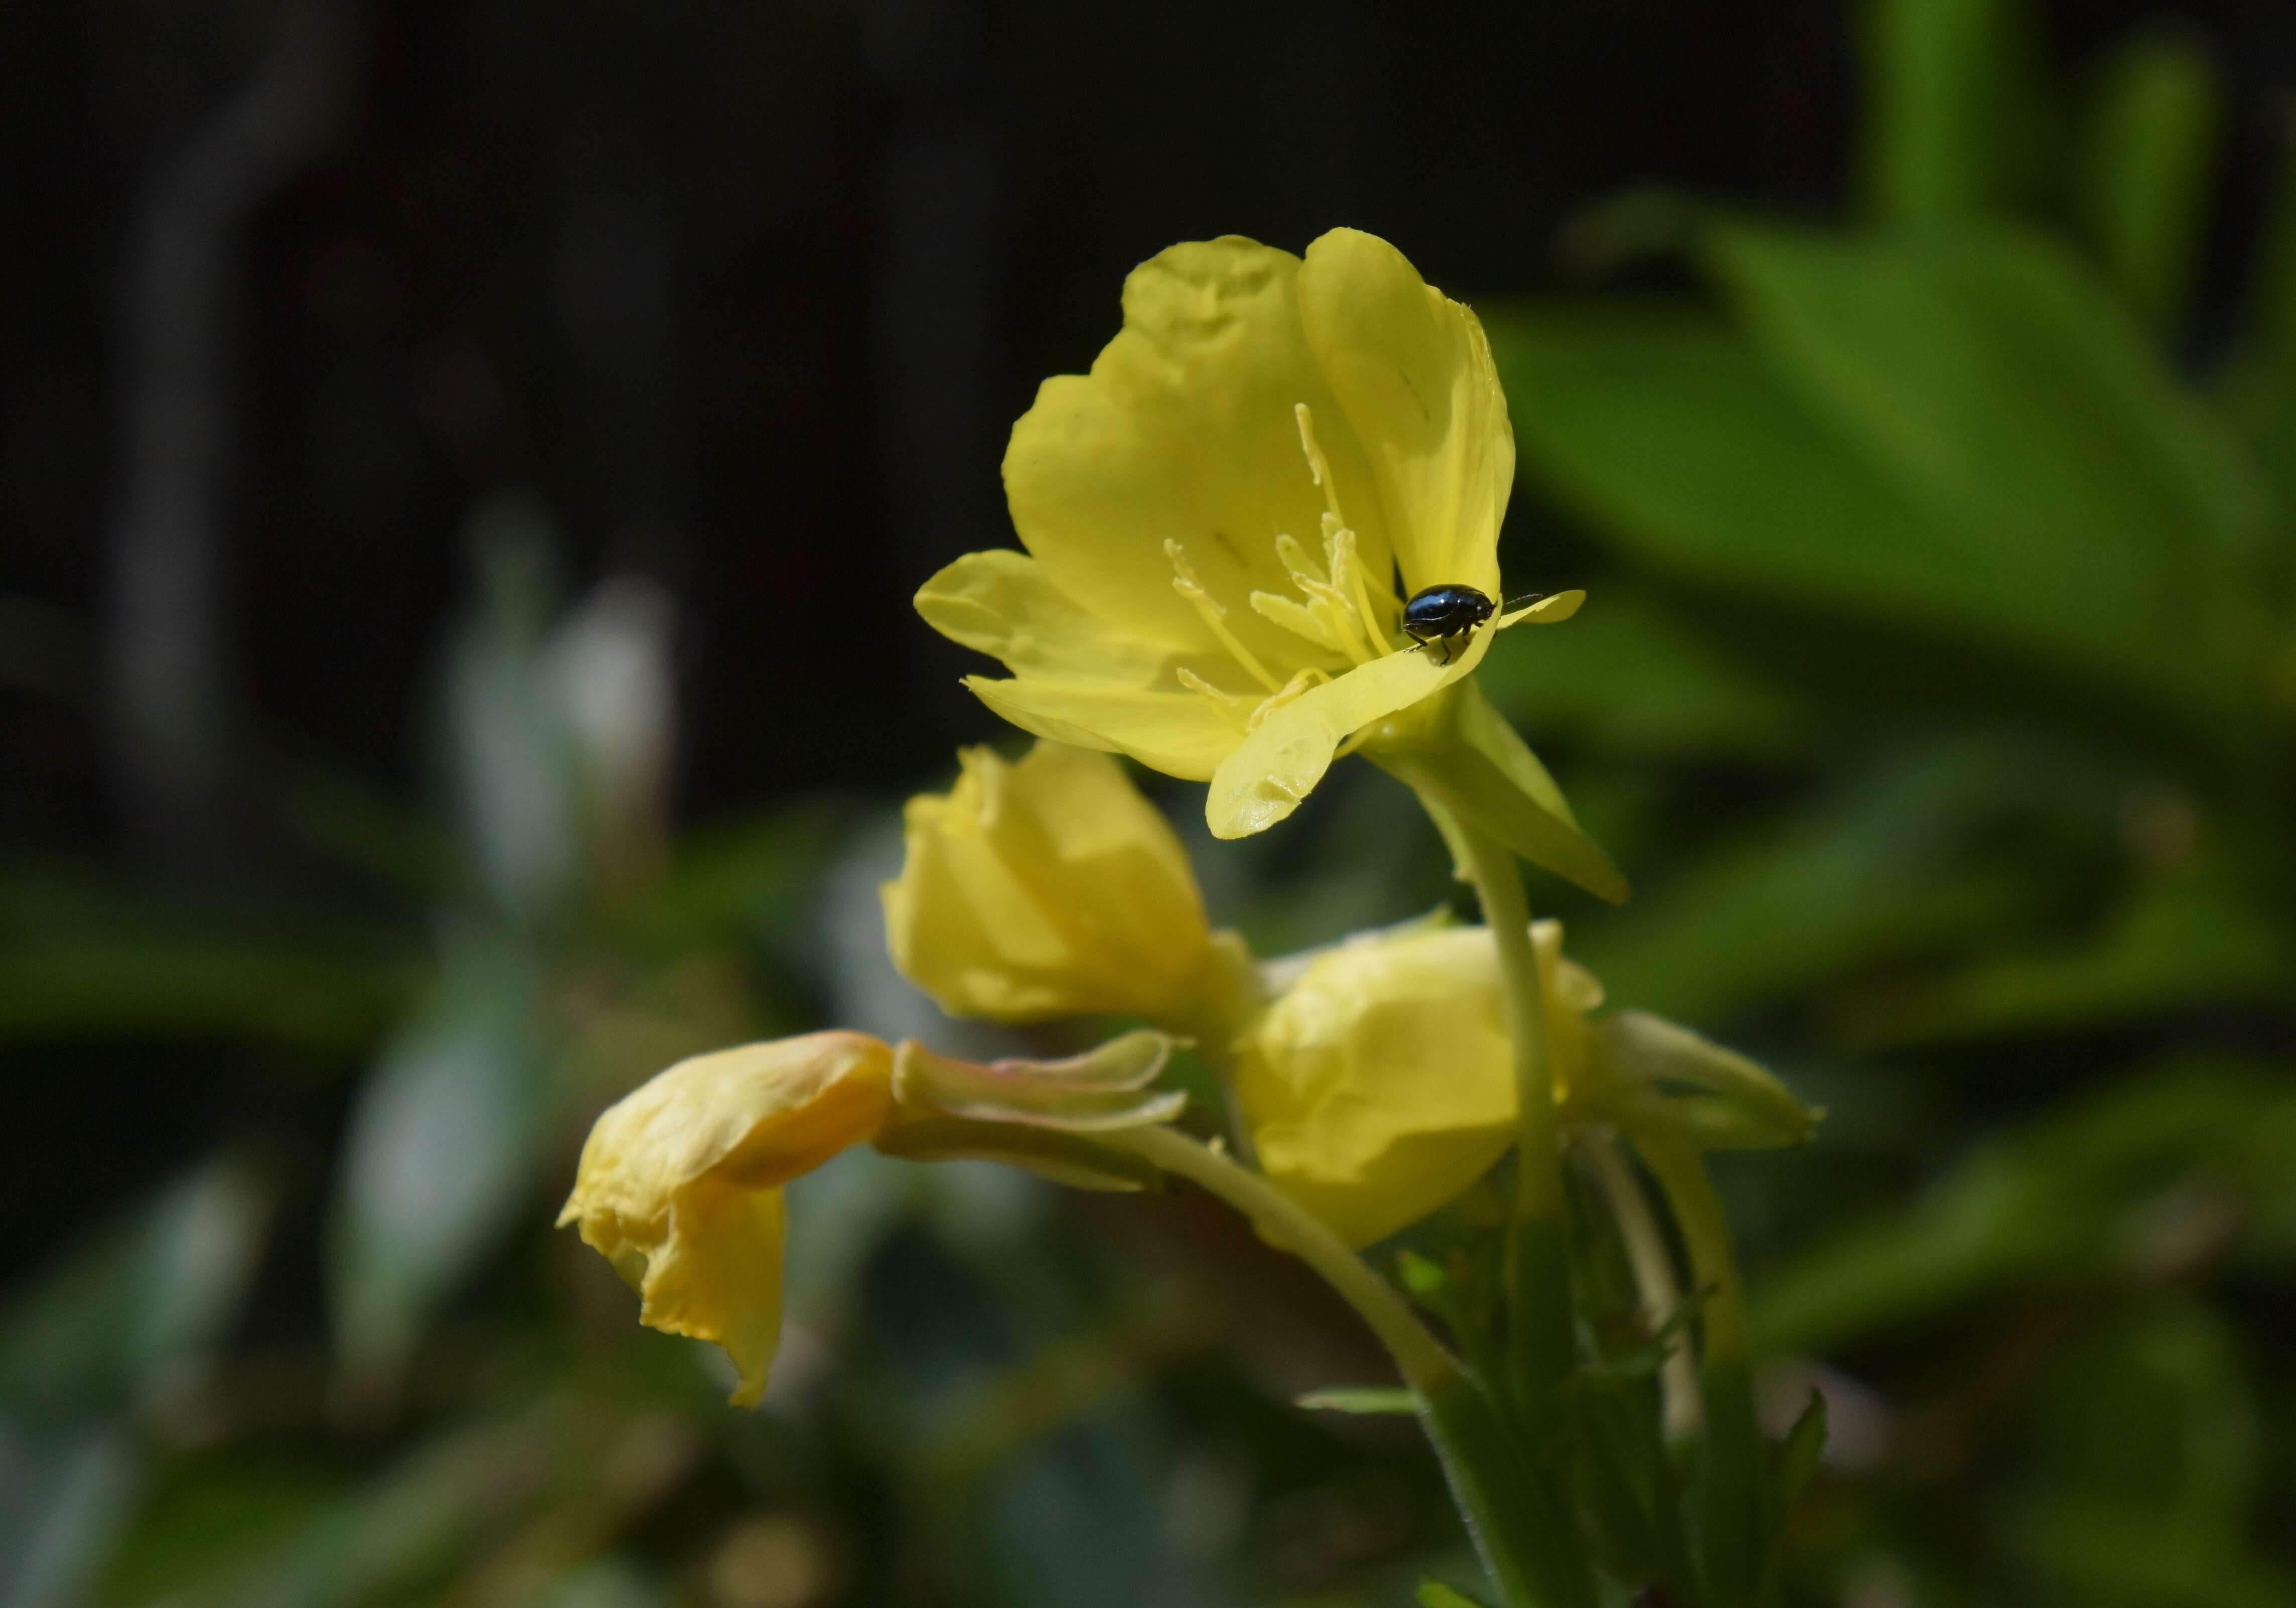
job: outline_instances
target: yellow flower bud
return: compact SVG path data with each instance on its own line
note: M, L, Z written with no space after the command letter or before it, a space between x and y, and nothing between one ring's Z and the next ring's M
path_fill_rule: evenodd
M1497 955L1487 928L1419 928L1366 935L1317 955L1238 1045L1237 1088L1261 1166L1272 1181L1356 1246L1385 1237L1448 1202L1495 1163L1514 1140L1517 1104L1512 1050L1503 1017ZM1550 921L1533 926L1546 990L1549 1046L1559 1098L1584 1074L1590 1041L1583 1014L1602 1003L1601 984L1561 954L1561 925Z
M892 1049L859 1032L826 1031L694 1056L663 1071L600 1116L583 1150L576 1185L558 1221L578 1223L582 1239L604 1255L642 1296L641 1321L660 1330L714 1341L726 1350L739 1374L733 1402L753 1406L762 1394L779 1333L783 1209L781 1185L882 1130L892 1112Z
M913 797L906 809L906 858L901 876L882 888L890 946L896 967L954 1015L1019 1022L1074 1014L1124 1013L1171 1023L1201 1014L1197 999L1222 976L1186 853L1167 822L1109 755L1045 742L1012 766L984 747L961 752L962 773L949 794Z

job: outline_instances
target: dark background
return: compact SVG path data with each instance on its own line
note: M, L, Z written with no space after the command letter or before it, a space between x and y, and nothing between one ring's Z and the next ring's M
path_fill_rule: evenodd
M0 588L19 606L0 728L0 827L13 841L97 849L121 825L90 703L100 701L111 572L139 474L212 506L213 669L258 746L411 786L423 666L460 576L459 530L475 498L518 484L545 497L580 577L628 565L659 573L684 601L685 808L701 819L824 783L903 785L988 721L953 685L964 656L917 626L905 603L918 581L957 552L1010 540L995 471L1005 430L1046 373L1082 368L1113 330L1122 273L1172 240L1241 231L1293 249L1342 221L1397 240L1431 281L1468 299L1556 284L1552 238L1576 207L1652 179L1777 209L1831 209L1849 170L1853 46L1841 7L1824 4L1052 5L898 0L864 4L272 6L19 0L0 35ZM2269 0L2180 7L2207 35L2234 92L2223 261L2237 260L2262 187L2272 84L2287 79L2296 21ZM287 40L305 125L242 160L242 195L210 202L214 293L169 295L163 219L202 214L196 153L234 119ZM186 332L212 344L194 379L230 432L203 465L156 472L125 426L154 386L148 356ZM2139 4L2051 4L2047 49L2068 64L2152 12Z

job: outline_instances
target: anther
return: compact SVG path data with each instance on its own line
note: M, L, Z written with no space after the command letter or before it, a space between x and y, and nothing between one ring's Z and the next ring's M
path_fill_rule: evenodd
M1163 546L1176 570L1173 588L1193 606L1210 630L1241 666L1273 693L1278 690L1281 685L1225 622L1226 609L1203 586L1177 539L1168 538Z
M1186 666L1177 667L1176 675L1182 685L1207 699L1228 726L1240 735L1249 734L1246 707L1250 701L1238 695L1220 691Z
M1331 680L1326 673L1313 667L1306 667L1296 672L1283 686L1261 701L1250 717L1247 729L1255 732L1269 715L1301 696L1315 687Z
M1370 657L1392 652L1394 647L1372 604L1365 568L1359 554L1357 534L1350 529L1340 526L1327 515L1325 522L1325 541L1332 586L1344 594L1351 592L1353 608L1362 619L1364 633L1370 638Z
M1279 533L1275 538L1275 548L1280 560L1296 580L1303 577L1322 579L1325 578L1300 540L1287 533Z
M1295 403L1295 417L1300 432L1303 450L1308 461L1313 482L1323 490L1329 515L1332 520L1344 522L1337 496L1336 486L1328 464L1315 438L1310 410L1306 402Z

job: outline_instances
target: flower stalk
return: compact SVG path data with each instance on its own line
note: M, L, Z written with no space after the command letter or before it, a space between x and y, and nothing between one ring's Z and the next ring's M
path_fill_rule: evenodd
M1597 1598L1573 1516L1531 1462L1484 1388L1414 1316L1406 1301L1324 1223L1258 1175L1170 1128L1152 1125L1095 1136L1096 1143L1148 1161L1164 1172L1190 1180L1245 1215L1268 1243L1301 1259L1358 1313L1390 1353L1418 1401L1420 1420L1438 1454L1477 1550L1508 1608L1595 1608Z
M1561 1432L1562 1388L1575 1362L1567 1210L1557 1140L1557 1104L1548 1038L1545 994L1521 876L1513 854L1473 827L1461 825L1455 838L1498 951L1504 1013L1513 1048L1518 1104L1517 1184L1508 1259L1511 1387L1529 1432L1542 1445Z

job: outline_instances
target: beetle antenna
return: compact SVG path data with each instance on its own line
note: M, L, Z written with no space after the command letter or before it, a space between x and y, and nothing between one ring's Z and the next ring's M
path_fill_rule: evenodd
M1549 595L1533 592L1514 598L1505 600L1499 606L1500 612L1520 604L1534 603Z

